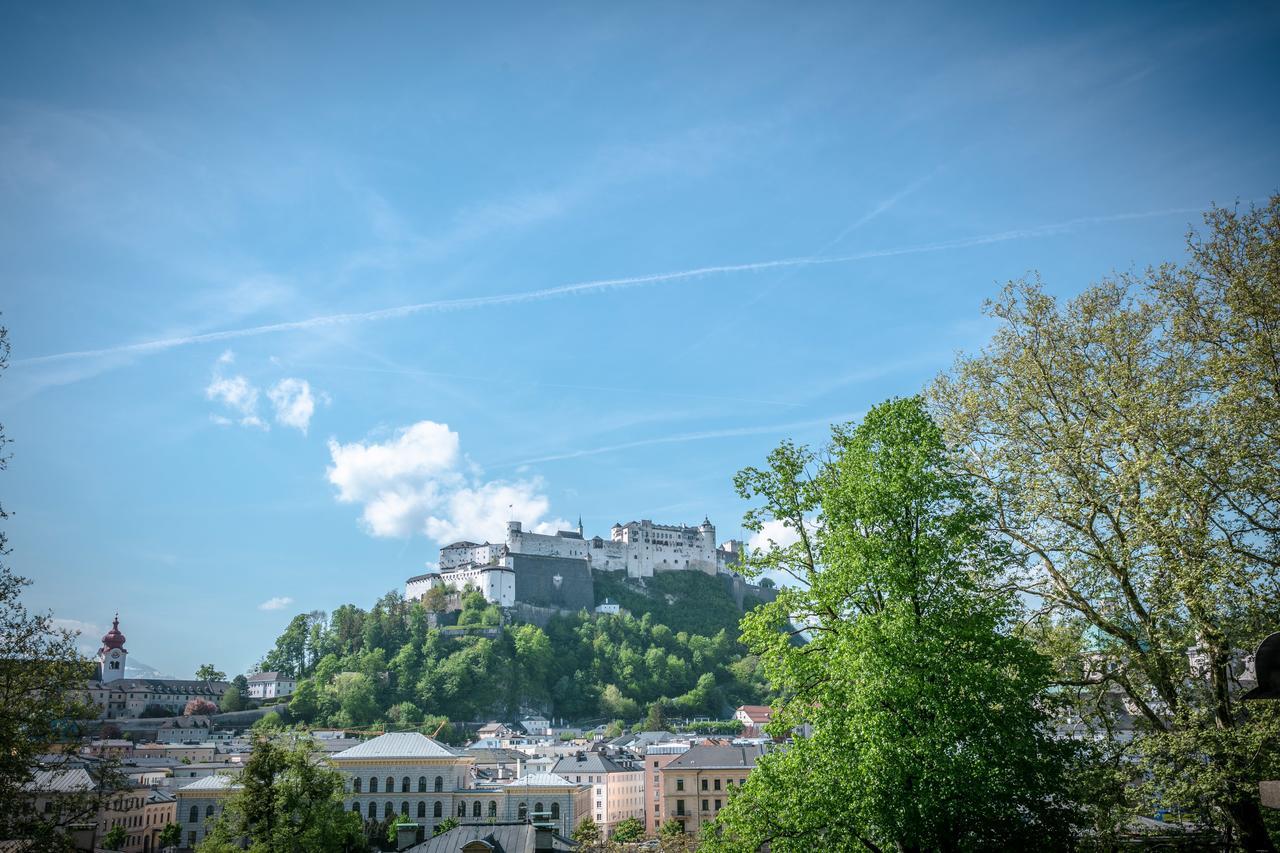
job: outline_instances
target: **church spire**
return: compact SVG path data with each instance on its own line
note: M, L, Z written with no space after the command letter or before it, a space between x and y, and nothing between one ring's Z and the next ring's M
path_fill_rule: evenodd
M584 536L584 528L582 518L580 514L579 516L577 530L580 536Z

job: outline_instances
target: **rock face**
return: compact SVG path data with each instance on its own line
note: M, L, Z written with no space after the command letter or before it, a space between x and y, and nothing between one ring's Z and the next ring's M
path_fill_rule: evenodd
M582 559L526 554L510 554L515 578L515 596L517 601L538 607L551 607L574 612L583 609L592 610L595 605L593 577L588 563Z

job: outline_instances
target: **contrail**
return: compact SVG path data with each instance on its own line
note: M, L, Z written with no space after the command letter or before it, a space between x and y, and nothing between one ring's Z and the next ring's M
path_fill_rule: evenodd
M13 360L14 366L117 355L145 355L193 344L217 342L269 334L398 318L424 313L438 313L535 302L564 297L739 273L785 268L842 264L872 259L952 250L1063 233L1081 226L1199 212L1204 208L1188 207L1072 219L1064 222L940 242L827 257L807 256L738 264L706 266L687 270L582 282L523 292L422 302L362 312L339 313L251 327L167 338L95 349L64 352Z

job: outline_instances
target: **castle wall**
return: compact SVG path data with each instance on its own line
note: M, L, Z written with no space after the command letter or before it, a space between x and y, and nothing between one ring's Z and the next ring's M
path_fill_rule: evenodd
M515 578L515 600L539 607L553 607L570 611L585 609L589 611L594 607L594 586L589 565L586 559L515 553L509 555Z

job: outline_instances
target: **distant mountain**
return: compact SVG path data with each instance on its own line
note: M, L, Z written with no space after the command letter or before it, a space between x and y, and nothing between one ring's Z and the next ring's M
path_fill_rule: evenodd
M134 678L173 679L173 675L160 671L144 662L135 659L130 656L127 660L125 670L125 678Z

